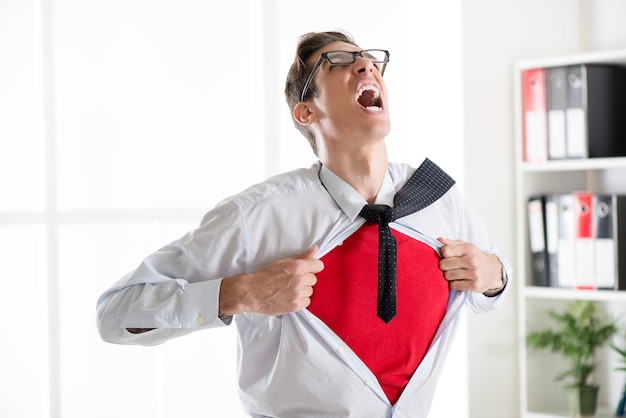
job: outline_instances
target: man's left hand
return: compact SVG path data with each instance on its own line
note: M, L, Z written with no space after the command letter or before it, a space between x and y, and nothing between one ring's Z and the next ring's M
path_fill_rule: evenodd
M437 238L443 245L440 249L441 258L439 262L439 267L442 271L445 279L449 281L451 289L484 293L496 289L500 289L503 284L501 263L497 256L487 253L483 251L473 244L465 242L461 240L452 240L444 238Z

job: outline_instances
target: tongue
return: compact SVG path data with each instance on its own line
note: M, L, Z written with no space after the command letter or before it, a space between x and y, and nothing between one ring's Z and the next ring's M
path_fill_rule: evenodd
M366 107L375 106L374 93L373 91L369 90L365 90L358 99L359 104L360 104L364 107Z

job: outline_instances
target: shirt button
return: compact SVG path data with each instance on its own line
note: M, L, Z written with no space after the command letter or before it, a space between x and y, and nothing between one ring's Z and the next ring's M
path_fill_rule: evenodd
M371 381L368 377L366 380L365 378L364 384L368 386L372 385L371 384Z
M339 354L343 354L344 352L344 348L342 347L338 347L337 351Z
M343 242L340 242L336 245L341 246L343 245Z
M204 318L201 316L200 316L196 318L196 324L201 325L204 323Z

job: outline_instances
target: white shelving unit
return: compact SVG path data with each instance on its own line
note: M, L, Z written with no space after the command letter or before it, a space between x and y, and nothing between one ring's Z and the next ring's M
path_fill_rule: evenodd
M522 110L521 103L521 75L523 70L584 63L616 63L626 65L626 49L584 53L517 62L514 66L515 136L516 224L517 248L515 269L518 286L518 318L520 394L520 418L567 418L562 382L555 382L554 377L564 370L565 363L556 355L547 352L529 351L524 342L528 330L544 328L547 310L558 309L573 300L585 299L597 302L606 313L619 319L621 333L626 325L626 291L582 291L532 286L532 273L528 243L527 208L527 199L531 194L546 193L565 193L574 190L590 190L600 192L626 193L626 157L570 160L554 160L541 163L523 162ZM600 353L599 366L594 376L595 380L600 386L598 418L614 417L614 413L624 386L624 372L613 371L618 364L616 354L607 347Z

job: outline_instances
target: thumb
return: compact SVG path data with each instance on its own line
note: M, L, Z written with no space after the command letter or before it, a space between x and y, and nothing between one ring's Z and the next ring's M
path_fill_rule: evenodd
M318 249L318 245L313 245L311 248L298 255L296 258L307 259L314 258L317 253Z
M444 245L450 244L452 241L446 238L440 237L436 239Z

